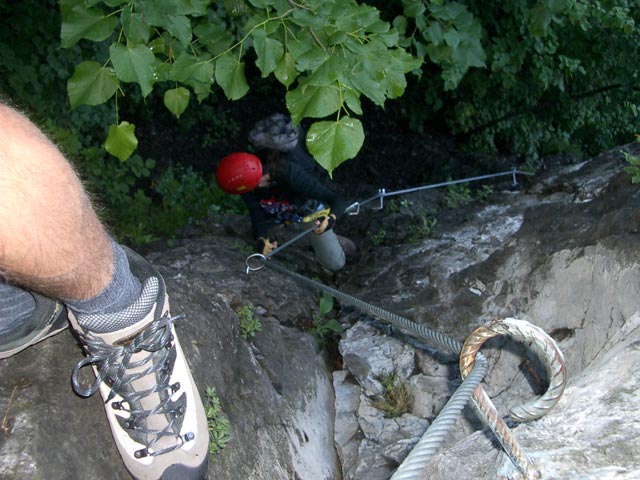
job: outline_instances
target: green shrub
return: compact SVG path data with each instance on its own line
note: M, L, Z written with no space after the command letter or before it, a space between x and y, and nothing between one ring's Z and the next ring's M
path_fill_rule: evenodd
M384 228L380 228L377 233L376 233L370 236L371 240L374 245L378 246L382 245L386 237L386 232Z
M207 387L205 391L205 412L207 420L210 441L209 452L212 457L219 452L226 446L230 439L230 424L228 419L223 413L220 405L220 401L217 395L215 388L211 387Z
M458 183L456 184L448 185L447 190L444 201L445 206L452 209L461 206L465 205L470 202L472 197L470 189L466 183ZM449 182L451 179L448 179Z
M383 388L382 398L374 401L373 406L378 409L383 411L386 418L394 418L410 411L412 407L413 399L412 395L407 387L406 383L400 381L394 372L385 376L381 381Z
M249 303L236 309L236 313L239 317L240 333L245 340L256 335L256 334L262 330L262 325L259 319L255 316L253 304Z
M631 175L631 180L634 185L640 183L640 156L634 155L629 153L625 151L623 154L626 161L630 164L623 169Z
M318 340L321 347L325 347L333 335L339 335L345 330L340 323L334 318L329 318L329 314L333 311L334 305L334 300L332 296L325 292L323 292L318 302L319 310L313 317L314 324L312 331L315 336Z

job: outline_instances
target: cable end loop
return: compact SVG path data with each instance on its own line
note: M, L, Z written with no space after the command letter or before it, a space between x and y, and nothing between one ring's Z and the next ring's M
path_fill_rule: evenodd
M263 268L265 263L267 259L263 254L259 253L254 253L246 258L245 262L246 270L246 275L253 271L257 271Z

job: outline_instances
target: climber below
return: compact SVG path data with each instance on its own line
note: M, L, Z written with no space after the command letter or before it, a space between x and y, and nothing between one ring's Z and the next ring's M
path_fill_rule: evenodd
M345 199L324 184L320 178L321 170L299 139L304 137L301 126L294 128L290 118L282 114L275 114L258 122L250 132L249 139L257 151L257 155L244 152L231 153L221 160L216 169L216 179L221 189L230 194L241 194L249 210L257 251L266 256L276 248L278 243L269 238L270 227L279 223L316 225L314 232L310 237L317 261L327 270L334 272L344 268L345 256L355 253L356 247L350 239L336 235L333 230L334 225L349 205Z

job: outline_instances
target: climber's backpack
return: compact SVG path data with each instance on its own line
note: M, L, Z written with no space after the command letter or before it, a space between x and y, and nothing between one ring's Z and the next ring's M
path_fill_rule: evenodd
M325 173L308 153L304 145L304 140L305 132L301 125L294 127L291 117L280 113L276 113L259 121L254 125L249 134L249 140L258 150L266 148L286 153L289 161L297 164L306 171L324 179Z
M297 145L303 129L299 126L294 129L292 120L290 117L280 113L276 113L259 121L254 125L249 134L249 140L257 149L266 148L283 152L288 152L294 150Z

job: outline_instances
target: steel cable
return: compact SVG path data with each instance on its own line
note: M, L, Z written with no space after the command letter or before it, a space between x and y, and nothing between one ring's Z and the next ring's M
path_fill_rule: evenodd
M475 330L463 344L423 325L417 324L405 318L287 269L260 255L251 255L247 260L247 272L258 270L264 266L289 276L309 286L320 290L341 301L424 340L436 344L450 352L460 356L460 366L463 382L454 393L419 441L392 476L390 480L408 480L422 478L425 466L441 445L456 419L471 398L474 404L498 439L506 453L527 480L540 479L540 473L522 450L517 441L480 384L488 369L488 360L478 351L485 341L497 335L508 335L529 342L542 355L549 379L549 388L542 396L530 403L510 409L511 419L519 422L528 421L541 417L557 404L563 392L566 381L566 370L564 358L555 341L540 328L525 321L510 318L496 321ZM258 257L261 267L250 267L249 259Z
M377 210L383 209L384 203L384 198L400 195L447 186L510 175L512 176L513 181L513 185L517 185L517 179L516 175L534 175L531 173L514 169L512 170L455 180L448 181L416 187L389 192L384 189L379 189L378 194L360 202L355 202L346 208L345 214L352 215L358 215L361 207L375 200L380 200L380 205ZM290 239L266 255L265 258L269 258L281 252L286 248L313 232L317 227L314 225Z

